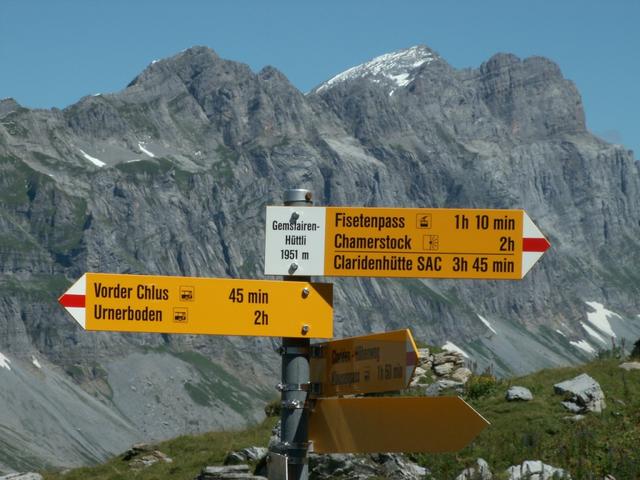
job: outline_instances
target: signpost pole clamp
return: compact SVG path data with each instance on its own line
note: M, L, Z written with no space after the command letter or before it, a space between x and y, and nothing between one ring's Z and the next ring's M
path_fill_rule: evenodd
M307 402L300 400L294 399L292 400L285 400L281 401L281 407L284 409L294 410L301 409L308 409L309 407ZM298 391L296 390L287 390L290 391Z
M287 346L283 345L276 348L276 352L281 356L286 355L309 355L309 347L291 346Z
M280 383L276 385L276 389L281 392L286 391L302 391L307 392L312 391L312 382L300 384L286 384Z

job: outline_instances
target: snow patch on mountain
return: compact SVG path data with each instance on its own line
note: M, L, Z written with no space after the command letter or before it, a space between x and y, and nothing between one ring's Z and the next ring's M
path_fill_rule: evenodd
M384 79L394 87L404 87L412 81L415 70L419 67L439 59L440 58L425 46L415 46L410 48L382 55L360 65L351 68L333 77L316 88L314 92L319 93L343 82L359 78L368 78L377 83ZM393 94L396 88L392 88L389 95Z
M622 320L622 317L618 314L605 308L603 304L593 301L595 302L584 302L595 311L593 312L587 312L587 318L590 323L604 333L605 333L611 337L617 337L611 326L608 317L616 317Z
M597 340L601 342L606 344L607 342L597 331L584 322L581 322L582 327L586 330L588 334Z
M595 354L596 350L585 340L581 340L579 341L570 341L570 344L588 353Z
M0 351L0 368L4 368L10 371L11 370L10 363L11 363L9 359L3 354Z
M98 167L103 167L107 164L100 160L88 154L81 149L79 149L84 158L88 160Z
M466 358L470 358L468 354L463 350L459 347L449 341L448 341L441 347L443 350L457 352L464 356Z
M35 356L32 356L32 362L35 367L39 369L43 368L42 367L40 363Z
M139 142L138 145L141 151L150 157L153 158L155 157L155 154L148 150L144 147L145 143L143 142Z
M566 336L563 332L558 329L554 330L559 334L564 337L566 337Z
M497 334L497 332L492 326L488 320L482 316L478 314L476 314L482 322L483 323L484 323L487 328L491 330L494 334Z

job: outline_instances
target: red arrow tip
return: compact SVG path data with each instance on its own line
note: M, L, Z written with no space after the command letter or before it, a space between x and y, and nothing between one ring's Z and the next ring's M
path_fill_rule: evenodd
M523 252L538 252L542 253L549 249L551 245L546 238L542 237L543 238L523 238Z
M407 366L410 366L417 365L418 357L417 353L414 351L409 351L411 352L407 352L406 359Z
M69 294L63 294L58 300L61 305L66 308L70 307L83 308L85 307L85 295Z

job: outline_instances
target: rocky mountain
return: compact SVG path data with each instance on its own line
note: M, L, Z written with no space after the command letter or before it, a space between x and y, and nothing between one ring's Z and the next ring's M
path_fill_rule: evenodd
M274 395L280 369L274 339L256 338L118 334L82 331L58 306L55 299L86 271L248 278L263 277L265 206L281 204L283 191L294 186L313 190L316 205L524 208L553 245L523 281L334 279L335 328L337 337L410 327L418 341L461 349L479 369L491 366L500 374L520 373L547 366L579 362L626 337L629 346L640 334L640 169L631 152L598 139L587 130L580 95L552 61L538 57L523 59L498 53L477 69L457 70L429 48L420 46L382 56L353 68L303 95L273 66L254 73L248 66L221 58L208 48L194 47L171 58L152 63L121 92L86 97L63 110L28 110L10 98L0 101L0 355L0 470L40 464L77 465L123 450L134 441L164 438L181 433L235 427L260 418L263 403Z

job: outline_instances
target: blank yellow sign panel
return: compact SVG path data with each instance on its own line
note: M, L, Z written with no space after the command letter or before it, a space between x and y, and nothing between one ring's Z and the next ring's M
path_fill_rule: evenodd
M459 397L367 397L363 398L333 398L317 400L310 415L309 428L309 438L313 443L313 451L317 453L431 452L450 452L460 450L469 444L489 423L477 412Z

